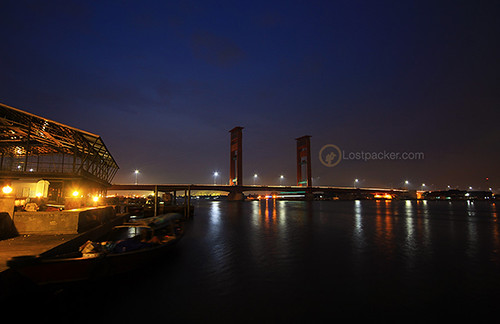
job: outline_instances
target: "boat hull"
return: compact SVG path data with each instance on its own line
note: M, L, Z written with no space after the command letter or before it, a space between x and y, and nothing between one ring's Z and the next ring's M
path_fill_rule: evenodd
M9 261L8 266L23 276L40 285L60 283L97 279L132 271L142 267L163 257L177 242L181 238L177 238L160 245L133 251L87 258L83 257L65 258L51 258L33 257L26 260L15 260Z

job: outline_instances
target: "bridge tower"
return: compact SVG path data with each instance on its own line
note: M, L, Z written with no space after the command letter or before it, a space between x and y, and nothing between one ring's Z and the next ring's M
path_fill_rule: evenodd
M241 186L242 184L242 131L243 127L238 126L229 131L231 133L230 148L230 176L229 183L230 185Z
M311 136L307 135L296 138L297 148L297 186L304 186L308 187L312 186L311 165L310 140Z

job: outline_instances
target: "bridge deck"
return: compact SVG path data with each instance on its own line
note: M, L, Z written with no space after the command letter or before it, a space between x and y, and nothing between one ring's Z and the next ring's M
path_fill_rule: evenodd
M317 192L358 192L363 191L367 192L394 193L403 193L409 191L405 189L379 188L365 188L343 187L315 186L308 187L296 186L284 186L272 185L268 186L264 185L244 185L240 186L224 185L192 184L142 184L138 185L132 184L114 184L108 188L107 191L118 190L123 190L136 191L142 190L153 191L157 190L162 191L200 190L207 190L231 192L262 191L277 191L300 192L306 191L314 193Z

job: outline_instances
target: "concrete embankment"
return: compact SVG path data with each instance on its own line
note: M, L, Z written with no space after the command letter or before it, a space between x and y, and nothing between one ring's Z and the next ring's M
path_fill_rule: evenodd
M95 240L102 236L114 226L122 223L129 214L114 215L116 214L104 215L109 213L114 210L102 207L101 211L91 210L91 214L86 210L80 210L79 214L84 221L73 220L77 225L74 232L67 234L47 234L54 232L42 230L45 228L54 229L43 225L36 234L22 234L24 230L18 231L21 234L15 237L0 241L0 300L14 293L18 288L20 278L12 270L7 267L7 260L13 257L25 255L37 255L50 257L51 256L69 252L76 250L88 240ZM41 219L49 219L45 215L41 215ZM33 216L23 215L25 219ZM94 224L93 228L89 228L90 224ZM62 217L62 214L56 217L58 218ZM99 217L95 215L103 215L105 216Z

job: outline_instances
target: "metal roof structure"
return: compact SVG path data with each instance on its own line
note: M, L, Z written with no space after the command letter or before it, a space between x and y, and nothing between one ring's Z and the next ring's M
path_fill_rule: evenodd
M80 176L104 185L109 185L119 168L100 136L35 115L0 103L0 175L4 176L15 175L23 175L28 176L37 174L68 177L75 176Z

